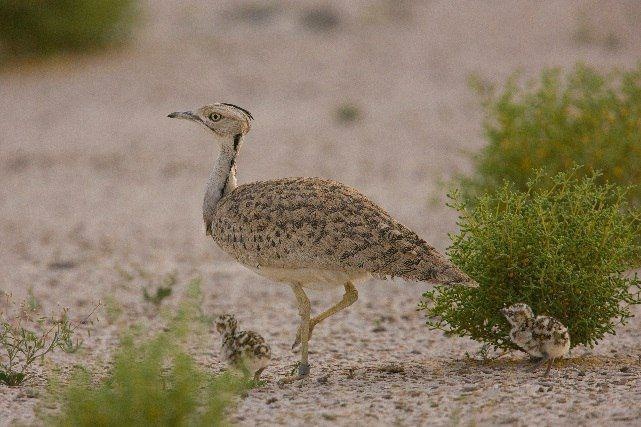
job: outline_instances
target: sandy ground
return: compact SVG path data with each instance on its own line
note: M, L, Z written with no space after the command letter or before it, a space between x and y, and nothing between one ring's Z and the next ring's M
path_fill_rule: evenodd
M207 313L233 311L245 326L264 333L276 354L264 388L253 390L231 415L239 424L445 425L462 423L532 425L569 424L641 424L640 320L635 319L593 350L578 348L548 380L525 372L518 355L499 362L477 363L464 356L480 347L469 340L448 338L426 328L415 306L426 285L372 281L360 287L360 302L317 328L312 343L312 375L308 380L279 389L276 382L299 357L289 350L298 320L293 297L286 287L271 284L235 264L204 237L200 211L204 182L216 153L203 132L165 118L166 113L215 101L233 102L248 108L256 118L238 163L240 182L287 176L324 176L356 186L440 249L447 247L447 233L455 230L455 214L444 206L442 181L469 168L466 154L482 146L479 106L465 83L472 72L489 82L500 82L515 69L531 75L546 66L570 66L579 60L603 68L632 66L641 56L641 7L637 2L379 1L328 2L298 1L261 3L164 0L144 3L145 17L131 47L97 56L59 58L43 64L20 64L0 73L0 288L21 299L30 290L47 311L66 305L79 316L99 300L121 308L120 317L102 310L84 351L76 355L56 354L51 360L64 368L78 363L100 366L116 343L117 328L137 321L158 322L141 296L143 287L154 286L173 271L178 279L171 306L191 277L202 277ZM47 367L30 386L11 389L0 385L0 424L35 421L34 410L42 401ZM220 369L216 336L212 333L211 345L197 357L213 369ZM357 105L361 119L345 125L335 118L340 105ZM312 293L313 306L317 312L340 296Z

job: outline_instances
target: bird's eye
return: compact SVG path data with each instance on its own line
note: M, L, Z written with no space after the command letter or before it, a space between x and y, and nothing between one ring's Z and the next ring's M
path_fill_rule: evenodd
M222 115L217 113L211 113L209 117L212 121L216 122L222 119Z

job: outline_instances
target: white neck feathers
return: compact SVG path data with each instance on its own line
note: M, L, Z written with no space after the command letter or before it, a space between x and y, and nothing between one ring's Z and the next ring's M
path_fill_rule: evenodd
M226 141L222 144L220 153L211 172L207 184L203 204L203 218L205 225L207 235L212 235L212 221L218 203L223 196L234 190L237 186L235 160L242 141L242 135L240 134L233 137L233 141Z

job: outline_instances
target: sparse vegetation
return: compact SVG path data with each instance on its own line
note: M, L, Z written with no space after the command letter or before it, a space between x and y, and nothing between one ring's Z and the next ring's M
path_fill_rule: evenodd
M161 284L157 286L154 293L150 294L146 288L143 289L143 296L144 300L153 304L157 307L161 305L162 301L172 295L172 287L177 283L177 278L175 273L171 273L164 277Z
M143 339L141 333L131 332L124 337L113 358L113 368L105 379L97 379L84 369L77 369L69 385L63 386L55 382L50 386L53 400L61 400L62 407L59 415L49 415L47 421L52 425L66 426L123 425L150 425L165 426L198 425L207 426L224 424L225 418L224 409L249 385L244 379L234 377L229 374L213 375L198 366L195 360L186 352L181 344L189 339L201 317L198 281L192 281L188 288L187 296L180 306L178 313L165 330L149 339Z
M9 295L5 295L7 311L2 313L2 318L0 322L0 382L9 386L17 386L31 378L33 364L58 348L64 351L75 351L80 345L80 341L73 342L75 326L69 321L66 308L57 318L47 317L39 313L39 306L35 307L28 301L22 303L18 308L16 314L9 313L13 305Z
M42 56L68 51L81 52L122 42L129 38L136 13L136 1L132 0L6 0L0 3L0 51L12 56Z
M473 85L482 98L485 111L485 135L488 143L475 158L475 173L463 180L463 194L469 201L486 192L496 191L506 179L520 190L525 190L528 182L538 169L544 168L551 174L571 169L576 164L585 166L578 173L586 176L600 170L597 183L609 182L625 186L634 185L626 194L635 205L641 203L641 170L638 166L641 160L641 65L630 71L602 74L591 68L580 65L566 75L557 69L543 71L539 81L524 85L519 84L517 75L510 78L502 91L498 92L476 80Z
M357 121L361 118L362 114L360 109L355 104L349 103L343 103L336 108L335 117L336 121L341 124L347 124L352 123Z
M615 32L611 31L603 33L602 28L597 27L592 23L588 14L584 11L580 11L577 17L576 26L571 37L574 43L581 46L595 46L604 48L610 51L618 50L622 44L621 39L617 36Z
M507 337L510 327L499 311L503 307L520 301L529 304L536 313L554 316L569 328L573 347L580 344L594 346L606 333L615 334L615 324L624 322L631 317L630 305L641 303L641 279L623 273L632 268L641 250L639 242L640 222L627 201L628 191L612 184L600 185L601 176L578 177L580 170L576 169L569 173L561 173L553 177L539 175L527 184L525 191L519 191L513 184L505 183L495 192L481 196L472 207L459 196L454 195L452 205L459 213L460 232L453 236L449 254L452 260L480 284L479 288L450 287L440 286L425 293L419 308L426 311L428 326L456 335L469 337L497 348L508 349L513 348Z
M118 301L111 295L104 296L105 316L108 324L112 325L119 319L123 311L122 307Z

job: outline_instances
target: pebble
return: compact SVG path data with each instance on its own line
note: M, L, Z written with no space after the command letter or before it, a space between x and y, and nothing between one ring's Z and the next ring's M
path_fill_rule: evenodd
M329 379L329 375L325 375L318 378L317 381L319 384L323 384L323 385L327 384Z

